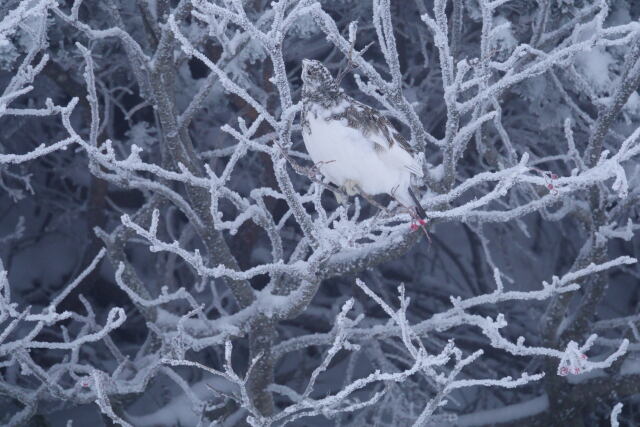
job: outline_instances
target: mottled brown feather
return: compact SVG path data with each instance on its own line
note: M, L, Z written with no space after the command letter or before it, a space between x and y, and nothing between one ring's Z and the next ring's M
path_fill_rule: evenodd
M351 99L352 104L345 108L342 112L331 115L325 120L346 120L348 126L354 129L360 130L365 137L376 134L382 135L388 144L387 150L392 147L396 142L402 149L412 154L414 153L414 149L395 128L389 120L379 112L368 106ZM379 150L383 148L376 143L374 149Z

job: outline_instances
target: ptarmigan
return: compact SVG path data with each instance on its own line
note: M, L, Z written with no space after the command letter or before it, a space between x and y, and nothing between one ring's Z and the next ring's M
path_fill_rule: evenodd
M355 100L342 92L330 73L318 60L303 60L302 73L303 86L302 97L303 106L301 115L303 139L307 150L311 158L323 175L334 184L345 189L348 195L354 195L362 191L368 195L389 194L405 207L413 207L420 218L426 218L426 214L420 205L411 188L411 176L423 177L423 172L412 148L383 115L374 109Z

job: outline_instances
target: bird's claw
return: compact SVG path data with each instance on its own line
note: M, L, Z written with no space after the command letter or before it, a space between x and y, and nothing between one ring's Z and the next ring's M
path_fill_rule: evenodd
M348 198L345 194L338 190L336 191L334 191L334 195L338 203L343 206L348 206Z

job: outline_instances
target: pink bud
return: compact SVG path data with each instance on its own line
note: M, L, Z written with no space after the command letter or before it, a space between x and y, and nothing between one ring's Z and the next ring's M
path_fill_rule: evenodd
M549 183L548 185L547 183L547 187L550 191L551 190L554 188L553 184Z
M568 374L568 368L566 367L564 367L560 369L560 375L565 376Z
M421 219L418 221L421 226L427 225L425 224L427 223L426 220L422 219Z
M553 173L549 176L552 177L550 178L554 180L558 178L558 175L557 175Z
M419 227L418 226L417 224L413 223L412 223L410 227L411 231L417 231Z

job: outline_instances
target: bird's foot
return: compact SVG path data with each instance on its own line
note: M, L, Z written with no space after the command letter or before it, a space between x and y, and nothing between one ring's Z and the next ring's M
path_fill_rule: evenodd
M348 204L348 196L344 193L341 191L337 190L333 190L333 192L337 202L341 205L346 207Z
M359 193L363 193L356 182L352 180L346 180L343 185L343 187L348 195L351 196L355 195Z

